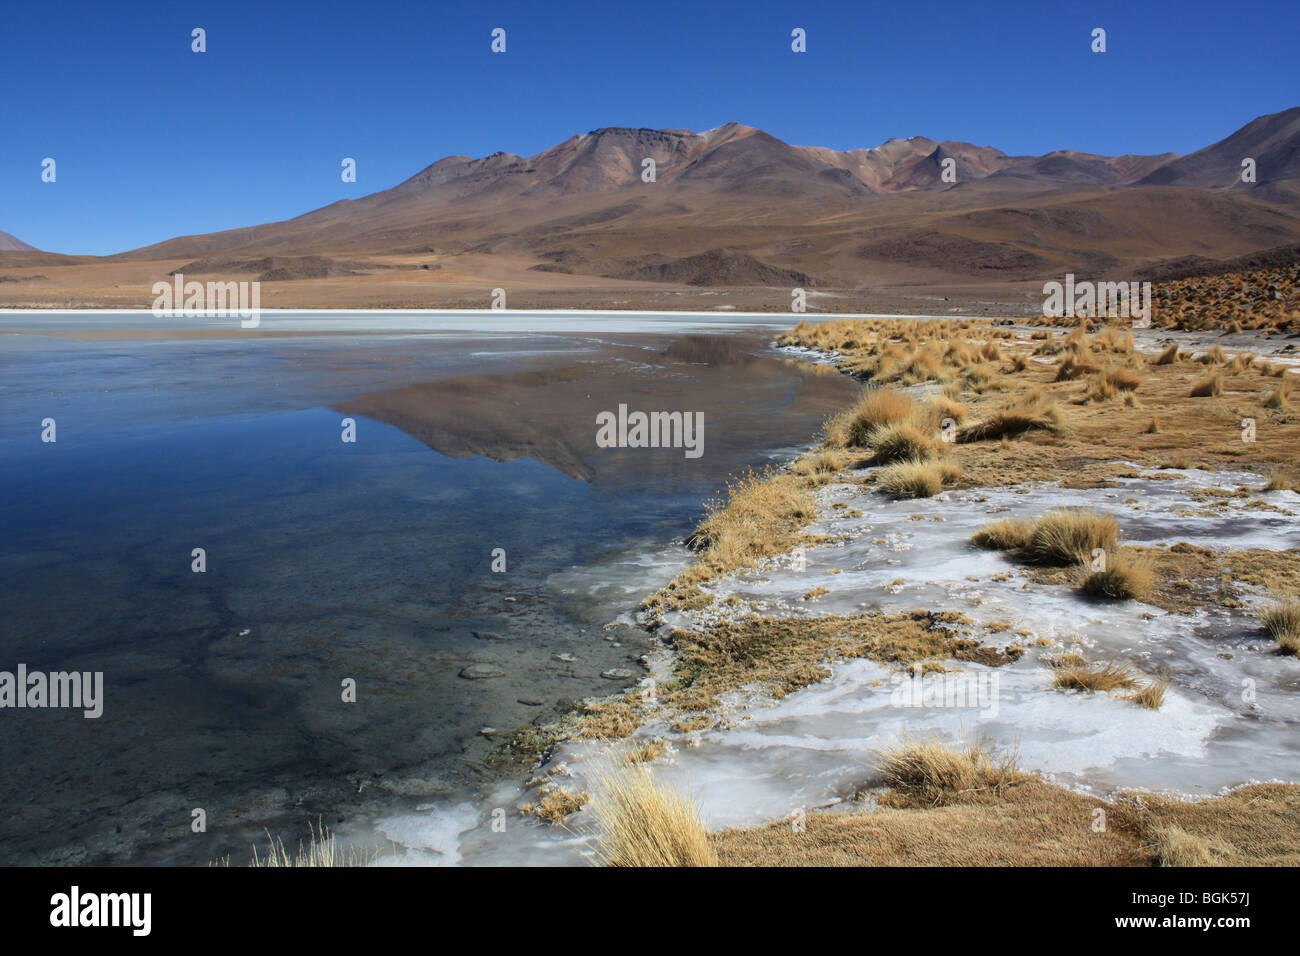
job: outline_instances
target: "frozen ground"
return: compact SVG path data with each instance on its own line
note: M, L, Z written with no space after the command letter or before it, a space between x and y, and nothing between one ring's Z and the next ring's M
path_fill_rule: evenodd
M737 694L727 702L728 727L683 735L652 724L637 733L668 738L674 750L655 764L656 773L694 795L710 828L752 825L843 800L870 779L873 754L906 732L975 737L1018 750L1022 766L1044 772L1062 784L1102 794L1140 788L1200 797L1249 782L1300 779L1300 660L1279 656L1247 609L1214 608L1183 616L1133 602L1099 604L1064 586L1035 584L1010 558L970 547L969 534L994 518L1037 515L1057 506L1086 506L1118 516L1126 544L1170 545L1182 541L1218 549L1300 547L1300 494L1259 492L1257 474L1165 471L1119 480L1119 487L1078 490L1047 486L949 491L927 500L894 502L854 484L834 484L819 490L823 518L807 530L839 537L835 543L808 549L803 563L788 557L714 583L719 598L735 594L747 609L770 615L849 615L865 611L958 610L973 622L969 631L989 643L1026 645L1023 659L995 671L973 663L942 679L960 683L967 699L921 698L909 697L896 670L865 660L835 663L830 678L775 702L756 694ZM588 810L568 818L572 833L527 822L515 813L526 794L506 787L489 806L429 807L379 823L379 830L404 850L388 862L582 863L592 823ZM1167 674L1173 681L1162 709L1152 712L1120 698L1056 691L1041 656L1074 647L1091 659L1123 658L1149 674ZM574 741L555 755L561 785L581 793L588 768L607 759L602 745ZM692 627L718 617L718 605L672 617L668 626ZM1250 488L1248 497L1200 499L1195 491ZM809 602L801 596L819 586L830 592ZM492 830L493 810L506 823L503 833Z

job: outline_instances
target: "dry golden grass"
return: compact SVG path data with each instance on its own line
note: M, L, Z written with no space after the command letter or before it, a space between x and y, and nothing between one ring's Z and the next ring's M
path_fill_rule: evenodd
M879 755L875 768L882 782L893 791L886 805L896 806L938 806L959 796L979 792L997 795L1010 787L1035 779L1017 768L1014 754L997 755L980 742L970 742L959 749L933 737L905 736L896 744Z
M1296 490L1296 483L1289 478L1286 474L1279 470L1275 470L1270 473L1270 478L1263 491L1292 491Z
M908 396L889 389L876 388L866 390L847 416L846 441L849 446L867 448L872 433L884 426L908 423L915 411L915 401Z
M971 539L972 543L981 548L997 550L1019 550L1027 548L1032 540L1036 525L1035 521L1020 519L1002 519L986 525L975 533Z
M825 480L825 476L809 478L770 469L764 472L747 472L728 484L725 498L706 503L706 516L687 541L687 545L701 554L700 560L670 584L667 591L682 592L722 573L751 565L762 558L787 551L799 541L797 531L816 516L816 507L807 489Z
M1192 802L1146 794L1120 796L1110 803L1053 785L1033 781L1005 789L1001 794L974 793L933 808L884 809L857 813L809 813L804 831L794 830L788 822L713 835L721 864L731 866L1154 866L1186 858L1162 854L1160 834L1163 828L1175 827L1190 837L1206 841L1216 864L1240 866L1300 866L1300 786L1271 784L1246 787L1223 796ZM1106 830L1097 832L1089 824L1101 810L1105 813Z
M873 451L873 461L878 464L886 464L917 460L926 460L934 456L938 448L938 441L931 434L910 423L885 425L874 430L869 437L868 441Z
M1201 355L1196 357L1197 362L1204 365L1222 365L1226 364L1228 360L1226 354L1221 346L1217 344Z
M655 780L648 767L610 767L596 773L593 780L596 792L592 805L598 828L597 855L604 865L620 867L706 867L718 865L718 858L694 805L683 793Z
M1049 512L1037 520L1026 552L1031 559L1044 564L1067 564L1079 561L1081 556L1089 558L1095 549L1114 550L1119 538L1119 523L1114 517L1083 509L1061 509Z
M309 826L310 838L306 847L300 842L296 854L289 855L282 839L273 836L268 832L268 845L264 854L259 854L257 848L253 847L253 856L249 866L259 868L302 867L364 867L378 857L378 851L363 852L350 847L346 852L339 847L337 840L330 830L318 821L317 826Z
M1128 366L1117 366L1107 370L1105 374L1105 382L1119 391L1132 391L1138 389L1142 383L1143 377L1138 369Z
M876 477L876 487L894 499L910 499L930 497L940 492L943 488L945 477L944 467L939 461L914 459L909 461L895 463L880 470Z
M1215 372L1195 382L1190 392L1190 397L1217 397L1223 394L1224 379L1221 372Z
M1179 345L1175 343L1168 346L1156 359L1154 365L1163 366L1174 364L1180 360Z
M1276 410L1286 410L1290 408L1290 396L1293 389L1292 383L1287 379L1273 391L1263 403L1264 407Z
M1155 829L1153 833L1160 866L1171 867L1211 866L1216 864L1210 841L1203 837L1192 835L1173 825L1165 825Z
M794 618L750 617L732 621L720 621L697 631L674 631L668 638L675 652L673 665L674 681L660 687L660 701L667 710L678 713L706 711L716 706L718 695L752 684L779 698L830 676L826 660L868 659L899 666L946 659L967 660L997 667L1019 658L1022 652L1015 648L999 650L953 632L952 625L964 619L956 612L933 613L920 611L889 615L875 611L853 616L832 615Z
M1059 659L1053 662L1054 684L1057 688L1090 692L1108 692L1113 690L1135 688L1138 684L1137 676L1128 666L1114 660L1103 663L1097 662L1076 662L1073 655L1066 659Z
M652 763L667 752L668 746L664 740L659 738L637 740L631 743L623 755L624 761L629 764L637 764Z
M959 437L960 442L972 442L1018 436L1030 431L1041 430L1056 432L1061 429L1061 415L1054 400L1041 391L1032 391L1006 403L999 409L986 418L962 430Z
M1166 679L1162 678L1154 680L1150 680L1143 684L1139 690L1125 698L1147 709L1158 710L1163 704L1170 682Z
M1123 552L1106 555L1105 569L1089 572L1079 585L1083 591L1095 597L1112 600L1131 599L1141 601L1148 601L1154 589L1155 579L1154 568L1149 560L1129 555Z
M1300 653L1300 599L1287 595L1260 615L1270 636L1280 644L1284 650L1292 654Z
M530 814L547 823L554 824L562 823L569 816L579 811L590 799L590 794L585 792L578 794L564 789L553 783L547 783L540 788L536 802L525 804L521 809L523 813Z

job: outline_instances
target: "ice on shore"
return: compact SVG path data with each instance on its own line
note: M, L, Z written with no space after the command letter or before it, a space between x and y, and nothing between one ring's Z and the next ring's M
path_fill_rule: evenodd
M1138 472L1133 477L1116 479L1118 487L1075 489L1046 486L948 491L928 500L893 502L862 486L835 483L817 491L822 518L807 530L837 537L832 544L808 548L802 567L787 556L711 584L719 599L735 594L743 607L778 616L854 615L865 611L958 610L973 623L967 629L985 643L1026 647L1021 660L997 669L959 663L959 680L996 679L996 696L960 706L900 706L898 670L867 660L832 662L830 678L775 702L757 693L735 693L725 702L726 727L685 734L648 724L637 735L667 738L674 750L654 764L656 776L692 794L710 828L748 826L785 818L796 811L836 805L872 782L875 755L907 733L984 741L1018 753L1020 764L1065 785L1105 795L1126 788L1201 797L1253 781L1300 780L1300 660L1279 656L1248 608L1212 607L1184 616L1133 601L1097 603L1062 585L1037 584L1008 556L973 548L967 540L983 523L1001 518L1035 516L1056 507L1089 507L1117 516L1125 544L1170 545L1182 541L1223 551L1251 548L1281 550L1300 546L1300 494L1257 491L1262 479L1250 473L1188 471ZM517 815L523 793L505 788L460 837L458 851L466 864L587 862L594 822L588 809L568 818L568 830L536 824ZM1116 696L1058 691L1040 657L1070 648L1093 660L1122 659L1148 675L1172 678L1163 707L1153 712ZM562 783L575 791L589 790L588 770L609 759L606 745L574 740L554 756L572 772ZM703 626L725 612L717 602L704 609L670 615L669 627ZM1247 488L1240 497L1197 496L1201 490ZM504 833L490 828L493 808L506 810ZM819 586L830 592L811 600L802 597ZM403 828L390 827L394 839L403 844ZM1246 593L1247 605L1263 599Z

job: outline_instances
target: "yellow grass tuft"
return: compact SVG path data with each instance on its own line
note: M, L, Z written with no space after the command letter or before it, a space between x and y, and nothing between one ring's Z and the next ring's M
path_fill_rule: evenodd
M1155 847L1160 865L1164 867L1194 867L1219 865L1215 855L1231 851L1219 843L1198 835L1192 834L1173 824L1166 824L1156 828L1152 834L1155 838Z
M1215 372L1195 382L1190 393L1190 397L1217 397L1223 394L1223 376L1221 372Z
M875 430L868 439L870 445L874 450L874 459L877 464L884 464L914 460L925 460L933 457L937 449L936 440L928 433L911 424L894 424L884 426Z
M1013 437L1032 430L1060 431L1061 425L1060 413L1052 399L1040 391L1031 391L1024 396L1008 403L989 417L964 429L959 436L960 441L967 442Z
M1141 601L1149 601L1154 588L1155 576L1151 561L1132 557L1121 552L1107 556L1105 569L1088 573L1081 583L1081 590L1096 597L1113 600L1131 599Z
M1136 687L1138 683L1136 675L1128 666L1113 660L1105 663L1079 663L1074 660L1054 662L1054 685L1061 689L1091 692L1106 692L1118 689L1128 689Z
M598 828L597 855L604 865L623 867L657 867L718 866L718 860L696 808L689 799L678 791L655 780L648 768L638 766L607 769L594 775L596 794L592 806Z
M253 857L248 866L259 868L302 867L364 867L374 860L376 853L361 853L350 847L346 852L341 850L335 837L330 830L318 821L316 827L309 826L310 840L306 847L300 842L296 854L289 855L282 839L273 836L268 832L268 846L264 855L259 854L257 848L253 847Z
M1284 650L1292 654L1300 654L1300 599L1288 595L1260 615L1268 632L1273 639L1278 641Z
M882 783L894 790L903 804L941 805L960 795L981 792L1000 794L1008 788L1032 780L1032 776L1018 770L1014 754L998 755L980 742L968 743L961 750L934 737L903 736L898 743L882 752L876 761L876 769Z
M1265 491L1291 491L1296 490L1295 483L1280 470L1274 470L1270 475L1269 481L1263 489Z
M876 487L894 499L909 499L930 497L940 492L944 486L945 467L939 462L932 460L913 459L890 465L880 470L876 479ZM957 474L961 473L958 467Z
M1290 405L1289 401L1293 386L1289 380L1284 380L1269 396L1263 403L1266 408L1277 410L1284 410L1289 409Z
M1125 697L1125 699L1134 702L1147 709L1158 710L1163 704L1169 684L1167 679L1162 678L1155 680L1150 680L1134 693Z
M1154 364L1160 366L1175 364L1180 360L1179 345L1175 343L1170 345L1159 355Z
M874 388L866 390L848 416L846 437L849 445L856 447L866 447L871 433L881 427L909 422L915 410L915 402L910 396L888 389Z
M1002 519L986 525L975 533L971 538L972 543L979 547L994 550L1019 550L1027 548L1032 540L1036 522L1031 520L1015 519Z
M1093 550L1099 548L1109 551L1116 546L1119 536L1119 522L1112 516L1081 509L1061 509L1048 513L1037 521L1027 550L1034 559L1042 563L1067 564L1080 560L1080 556L1090 557Z

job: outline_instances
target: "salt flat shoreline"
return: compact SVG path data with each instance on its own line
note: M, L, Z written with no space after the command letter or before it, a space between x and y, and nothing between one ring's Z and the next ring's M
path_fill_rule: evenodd
M995 743L1020 748L1025 726L1047 734L1021 754L1029 771L1043 770L1079 799L1035 791L1044 806L1069 803L1072 813L1090 812L1128 791L1166 792L1179 801L1249 792L1243 799L1292 800L1297 788L1255 793L1258 782L1297 780L1300 764L1289 736L1300 709L1285 688L1300 672L1293 658L1264 657L1248 613L1229 609L1185 619L1166 616L1169 634L1140 656L1150 667L1159 666L1159 654L1174 654L1166 664L1192 681L1187 693L1175 681L1165 705L1148 718L1140 708L1100 695L1069 696L1051 688L1050 670L1035 662L1045 651L1027 646L1026 636L1047 636L1043 646L1089 648L1091 654L1132 652L1117 636L1149 631L1140 602L1088 611L1062 594L1060 584L1040 583L986 553L959 559L968 536L986 514L1082 505L1117 511L1125 487L1172 515L1204 512L1205 529L1195 532L1183 517L1124 522L1128 541L1182 540L1199 547L1283 549L1297 541L1300 494L1279 490L1254 499L1246 490L1259 480L1258 473L1125 461L1120 456L1092 492L1073 471L1048 482L978 484L921 501L883 503L862 497L861 472L837 473L816 490L819 516L808 529L829 543L809 546L796 566L781 552L706 583L707 601L641 615L652 630L702 634L724 621L773 615L796 622L857 613L862 595L884 597L886 609L957 608L968 618L961 632L1005 649L1019 643L1023 660L1006 670L1015 733L994 732ZM592 769L626 751L651 747L650 771L695 796L706 824L739 854L731 863L762 856L765 837L727 836L821 806L843 815L854 804L843 795L863 780L860 761L823 760L815 754L860 753L867 740L884 747L891 735L925 729L958 740L971 730L961 714L924 715L893 710L887 699L863 711L860 695L893 679L891 670L869 661L833 660L822 679L775 698L756 686L725 697L693 727L655 706L638 710L631 692L621 699L635 725L625 744L609 743L627 731L572 737L560 744L515 803L527 813L552 802L570 830L592 836L597 823L585 806ZM1267 741L1236 740L1244 726L1204 700L1205 682L1232 684L1240 660L1254 680L1268 681L1276 736ZM1168 339L1208 347L1209 336L1152 329L1138 349L1152 357ZM647 659L651 681L671 685L678 655L666 648ZM1094 753L1051 739L1092 725ZM929 527L943 533L932 546L906 540ZM1228 749L1211 756L1203 749L1226 728ZM1196 649L1231 640L1235 653L1215 656ZM1014 638L999 619L1028 613ZM1248 510L1219 501L1225 481ZM1274 345L1248 335L1233 338L1234 347ZM1136 843L1111 860L1133 862L1140 857ZM1037 607L1017 605L1022 588L1032 588ZM501 853L469 839L487 862ZM1175 662L1189 639L1195 661ZM1257 759L1261 750L1279 756L1266 766ZM1193 804L1212 816L1218 804ZM796 741L820 739L823 744L805 748ZM586 854L581 839L567 851ZM1163 533L1172 519L1175 535Z

